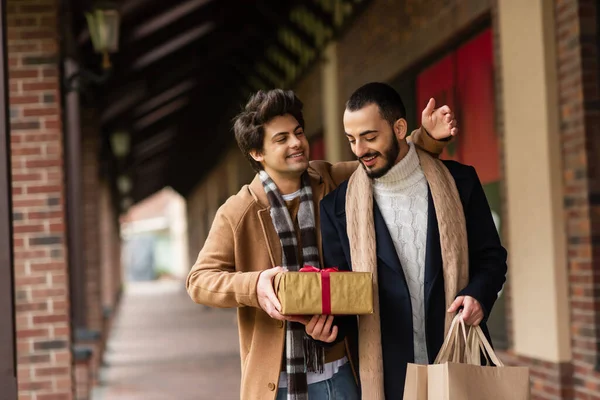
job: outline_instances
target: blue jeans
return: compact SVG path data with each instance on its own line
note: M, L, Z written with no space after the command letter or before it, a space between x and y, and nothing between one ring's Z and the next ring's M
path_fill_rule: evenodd
M346 362L333 377L327 380L308 385L308 396L309 400L360 400L358 388L349 362ZM287 388L280 388L277 393L276 400L286 400L287 396Z

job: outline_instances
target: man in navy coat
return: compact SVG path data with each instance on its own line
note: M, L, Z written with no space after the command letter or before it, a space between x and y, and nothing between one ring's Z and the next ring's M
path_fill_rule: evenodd
M402 399L407 363L429 364L433 362L443 342L446 314L462 309L464 321L469 325L480 325L489 339L486 321L505 281L507 254L500 241L484 191L474 168L452 161L443 161L455 182L464 212L468 246L469 274L468 283L457 295L449 309L446 305L440 236L436 211L428 182L424 176L414 147L406 141L406 123L404 106L400 97L390 86L379 83L372 83L359 88L348 101L344 117L344 129L353 151L372 181L373 209L359 212L372 212L375 227L384 389L386 399ZM347 232L346 197L348 186L347 180L322 200L320 207L323 253L325 266L336 266L342 270L352 270L350 245ZM355 327L355 318L346 318L345 328L340 327L337 341Z

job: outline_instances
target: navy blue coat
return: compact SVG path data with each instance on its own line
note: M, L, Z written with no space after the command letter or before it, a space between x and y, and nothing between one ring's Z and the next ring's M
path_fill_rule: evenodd
M377 263L384 373L384 384L386 399L402 399L407 363L414 362L412 311L410 297L403 271L390 235L381 213L374 202L374 221L377 245ZM469 249L469 284L458 294L472 296L478 300L484 309L485 317L481 326L489 339L489 334L485 322L505 281L507 253L501 244L484 191L474 168L452 161L443 161L455 180L465 214ZM439 230L433 200L429 194L428 220L425 265L425 287L426 339L429 358L432 364L444 340L444 325L446 310ZM348 181L322 199L320 206L320 214L324 262L326 267L335 266L341 269L351 270L352 263L346 228L345 202ZM338 340L356 329L353 317L338 319L339 332Z

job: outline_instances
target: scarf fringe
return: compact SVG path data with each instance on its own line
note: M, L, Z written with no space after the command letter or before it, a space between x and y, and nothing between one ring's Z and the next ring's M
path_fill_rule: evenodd
M307 372L323 373L324 369L325 359L325 353L323 347L316 344L314 340L306 336L305 335L303 342L303 348L305 360L306 368Z

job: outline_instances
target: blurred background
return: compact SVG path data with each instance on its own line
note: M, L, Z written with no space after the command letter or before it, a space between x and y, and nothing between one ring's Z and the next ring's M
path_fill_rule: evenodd
M600 399L600 5L594 0L124 0L115 2L84 0L4 0L1 10L0 132L0 398L8 400L133 399L238 399L240 367L235 310L216 310L193 304L185 292L184 279L204 242L218 207L255 175L234 143L230 121L254 91L276 87L294 89L302 101L312 158L334 162L352 159L342 125L344 102L356 88L370 81L386 81L400 92L407 107L409 127L419 126L420 113L431 96L455 110L461 133L442 156L476 166L509 256L508 281L488 322L495 344L506 363L531 367L532 399Z

